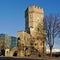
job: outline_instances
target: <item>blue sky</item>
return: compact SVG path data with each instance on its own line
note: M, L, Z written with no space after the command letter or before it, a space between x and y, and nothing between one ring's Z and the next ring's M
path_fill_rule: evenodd
M3 33L8 34L14 36L18 35L17 34L17 31L22 30L26 29L25 28L24 23L25 25L25 17L24 19L25 15L24 14L27 7L30 6L34 5L42 7L44 10L44 15L51 13L57 14L55 13L60 14L60 1L58 0L0 0L0 33ZM59 41L58 43L56 39L57 45L56 43L55 48L56 46L57 48L60 43ZM58 40L59 40L59 39L58 38Z

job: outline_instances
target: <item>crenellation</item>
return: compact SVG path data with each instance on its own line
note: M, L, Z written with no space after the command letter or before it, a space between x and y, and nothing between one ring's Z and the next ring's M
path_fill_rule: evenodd
M44 9L38 6L32 5L34 6L30 6L27 8L33 8L40 9Z

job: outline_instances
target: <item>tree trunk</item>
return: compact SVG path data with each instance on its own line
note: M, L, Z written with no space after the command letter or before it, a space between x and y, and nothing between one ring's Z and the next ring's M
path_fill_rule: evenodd
M50 57L52 57L52 48L54 47L50 46Z

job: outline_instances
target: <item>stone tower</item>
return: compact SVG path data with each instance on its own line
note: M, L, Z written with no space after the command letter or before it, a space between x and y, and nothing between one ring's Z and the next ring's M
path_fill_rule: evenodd
M30 34L31 38L32 36L33 45L34 49L38 51L40 54L41 55L43 55L45 53L46 47L46 37L45 30L43 28L43 23L44 13L43 8L41 8L37 6L31 6L27 8L25 12L25 31ZM40 32L37 30L39 23L40 25L39 29L42 30ZM44 34L41 34L42 33Z
M46 49L45 50L46 45L45 41L46 42L45 40L46 36L47 35L43 36L45 33L43 29L43 23L44 13L43 8L42 8L35 6L31 6L27 8L25 12L25 31L20 31L17 33L18 39L19 37L18 42L18 56L22 57L23 55L23 57L37 55L35 56L40 56L44 54ZM37 28L40 23L41 27L40 25L41 32L43 32L43 35L40 33L39 32L37 29ZM19 52L20 52L20 53L19 54Z
M43 20L44 14L43 8L42 8L35 6L31 6L27 8L25 12L25 30L32 35L34 31L35 33L36 29L36 28L38 24L39 23L43 24Z

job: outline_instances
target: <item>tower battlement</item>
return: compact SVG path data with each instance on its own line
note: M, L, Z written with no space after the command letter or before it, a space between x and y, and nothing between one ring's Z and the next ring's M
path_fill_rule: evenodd
M32 5L34 6L30 6L27 8L33 8L42 9L42 10L44 9L38 6Z
M36 6L32 5L34 6L30 6L26 9L25 14L28 10L28 12L34 12L32 11L36 12L44 14L42 13L44 13L43 8L39 7L40 6Z

